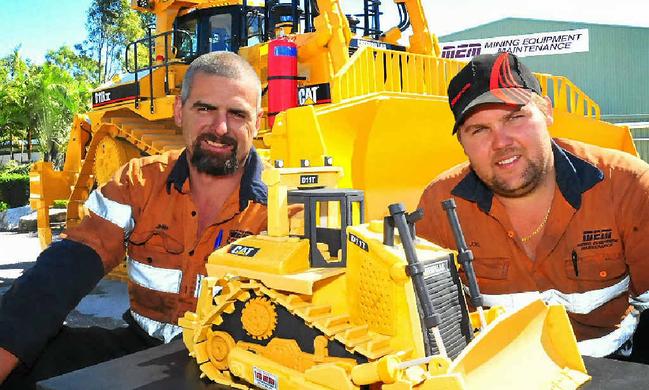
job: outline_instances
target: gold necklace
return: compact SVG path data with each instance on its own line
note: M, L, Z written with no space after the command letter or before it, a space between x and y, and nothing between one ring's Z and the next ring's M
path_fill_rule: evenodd
M534 231L530 234L524 237L521 237L521 242L525 243L526 242L536 235L542 230L546 223L548 219L551 209L551 204L547 211L543 220L542 221Z

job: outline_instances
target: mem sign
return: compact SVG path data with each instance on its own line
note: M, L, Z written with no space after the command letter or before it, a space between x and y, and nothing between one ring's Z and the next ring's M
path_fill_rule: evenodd
M589 40L588 29L533 33L523 35L503 36L482 39L475 39L440 43L442 50L442 58L448 58L469 61L472 57L482 54L492 54L500 52L509 52L520 57L573 53L589 51Z

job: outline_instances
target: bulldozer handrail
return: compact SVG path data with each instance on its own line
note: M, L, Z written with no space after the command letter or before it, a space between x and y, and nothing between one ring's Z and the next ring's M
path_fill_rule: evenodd
M181 58L175 58L170 60L168 54L168 35L175 34L186 35L191 41L191 35L187 30L174 29L167 31L155 35L147 36L138 40L129 43L126 48L125 59L127 73L135 73L149 68L149 64L139 67L137 65L138 60L136 55L137 51L136 46L138 44L147 43L150 47L156 38L165 37L165 58L163 62L159 64L153 64L150 59L152 69L156 69L160 67L167 66L174 63L181 62L186 58L192 58L196 53L192 50L188 55ZM134 69L131 68L129 62L129 50L132 45L134 48Z
M382 49L366 46L359 49L332 79L332 102L339 102L354 97L380 92L395 92L445 96L447 86L451 78L464 66L463 62L426 55Z
M541 85L542 91L547 95L551 97L555 109L562 110L570 113L574 113L600 120L600 106L588 96L571 81L567 78L563 76L555 76L550 74L534 73Z
M381 92L395 92L442 96L446 96L448 83L466 63L460 61L426 55L382 49L368 46L359 49L332 79L332 102L336 103L351 98ZM535 73L544 93L550 96L556 109L578 114L596 119L600 119L600 106L566 77L547 74Z
M149 94L150 110L152 114L154 113L153 90L153 70L163 67L165 68L164 87L165 94L168 95L170 91L168 80L169 78L169 66L172 61L169 60L169 35L176 33L186 35L191 40L191 34L184 30L175 29L152 35L150 28L146 37L140 39L129 43L126 48L125 55L126 70L130 73L134 73L135 77L135 82L137 90L134 103L136 108L139 107L140 93L140 88L138 80L138 72L146 69L149 76ZM164 37L164 59L159 63L153 65L153 57L155 41L159 37ZM148 51L148 60L146 65L141 68L138 67L138 54L137 46L142 43L145 44ZM134 69L129 68L129 58L128 54L131 46L133 47L133 55ZM178 59L174 59L173 63L182 62L183 58L192 58L194 55L193 49L188 56Z

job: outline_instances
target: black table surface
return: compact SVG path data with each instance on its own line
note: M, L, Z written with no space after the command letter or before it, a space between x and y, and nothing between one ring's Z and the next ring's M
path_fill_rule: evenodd
M168 344L157 347L39 382L37 388L43 390L111 389L223 389L230 388L199 379L200 371L194 360L190 358L182 341L175 341ZM607 359L584 357L587 369L593 379L581 388L589 390L602 389L634 389L639 390L649 388L649 365L625 362Z

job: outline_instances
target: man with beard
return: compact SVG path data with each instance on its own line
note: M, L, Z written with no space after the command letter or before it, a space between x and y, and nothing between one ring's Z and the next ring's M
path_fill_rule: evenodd
M479 55L468 63L448 85L449 104L456 121L453 130L469 160L443 173L426 188L420 200L425 217L418 225L418 234L445 247L455 248L453 235L440 202L454 196L467 243L475 257L473 264L486 307L500 305L508 309L518 308L539 297L548 303L565 304L583 355L596 356L630 356L640 313L649 303L649 264L646 259L649 248L649 166L641 160L626 153L564 139L552 139L548 133L553 117L550 99L542 97L539 83L528 69L513 54L501 53L493 55ZM635 337L634 360L647 359L639 354L639 337Z
M67 229L60 240L42 252L33 268L24 273L3 296L0 311L0 383L6 378L3 388L32 388L36 381L171 341L182 334L176 320L195 307L208 255L215 249L237 238L264 230L266 225L266 187L261 181L262 162L251 144L261 120L261 84L253 68L235 53L219 52L202 55L191 64L183 81L181 96L177 97L174 109L175 122L182 128L187 149L133 160L117 171L113 180L92 192L86 204L89 213L78 226ZM61 326L66 316L103 276L123 260L126 248L131 308L124 317L128 327L110 330L95 327L83 329Z

